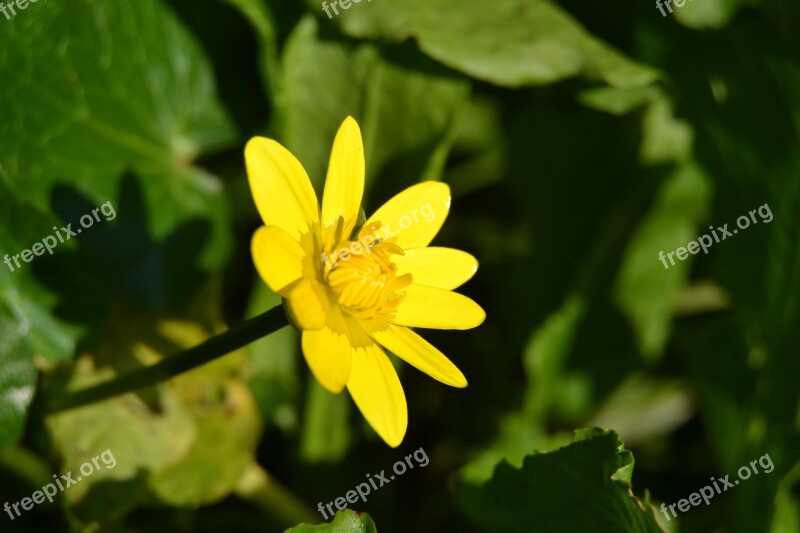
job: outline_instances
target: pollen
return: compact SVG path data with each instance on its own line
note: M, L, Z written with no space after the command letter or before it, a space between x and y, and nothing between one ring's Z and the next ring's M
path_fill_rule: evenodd
M387 319L393 317L395 310L405 298L405 290L412 282L411 274L397 276L397 267L391 260L391 256L395 254L403 255L403 249L391 242L376 240L368 241L368 246L358 246L362 241L343 241L334 255L338 261L325 263L323 276L339 304L345 311L357 318L366 319ZM354 248L358 253L351 253Z

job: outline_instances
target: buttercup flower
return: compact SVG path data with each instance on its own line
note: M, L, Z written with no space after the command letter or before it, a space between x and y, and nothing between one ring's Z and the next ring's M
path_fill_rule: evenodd
M400 381L383 347L444 384L465 388L467 379L449 359L410 328L467 329L481 325L486 314L473 300L451 291L470 279L478 269L475 257L455 249L428 246L441 227L450 209L450 188L441 182L424 182L411 187L391 198L358 228L365 173L364 152L360 129L352 117L346 118L334 139L324 190L321 211L309 178L301 164L289 151L273 140L256 136L247 143L245 154L250 186L257 207L265 225L256 231L252 240L252 254L257 271L270 288L282 296L290 316L302 333L302 350L309 367L321 385L336 394L346 387L363 415L378 434L393 448L401 443L407 427L407 404Z

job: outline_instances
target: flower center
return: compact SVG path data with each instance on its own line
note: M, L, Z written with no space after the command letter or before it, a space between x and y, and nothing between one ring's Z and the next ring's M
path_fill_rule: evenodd
M379 235L379 224L372 224L368 227L362 228L356 241L342 240L333 253L323 256L324 265L323 275L341 307L357 318L368 319L374 318L389 319L393 317L394 311L405 297L404 289L412 283L411 274L397 276L397 266L390 261L392 254L404 255L403 249L392 242L383 241Z

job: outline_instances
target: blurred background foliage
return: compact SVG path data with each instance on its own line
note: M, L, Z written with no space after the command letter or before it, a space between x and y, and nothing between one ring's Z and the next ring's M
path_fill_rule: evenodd
M316 509L421 446L430 457L430 467L413 470L353 507L372 516L341 513L329 531L656 531L798 532L800 523L800 4L786 0L694 0L664 17L653 4L530 0L382 0L357 3L330 19L316 0L41 0L0 25L0 254L15 254L109 200L119 214L16 271L0 266L0 499L14 502L108 448L118 465L86 478L54 504L41 504L0 529L107 531L280 531L299 522L322 522ZM159 360L281 302L254 274L249 239L259 223L244 173L242 146L254 134L276 138L300 158L319 193L335 128L350 113L362 125L367 161L366 212L417 180L445 180L454 192L452 212L435 244L468 250L482 266L463 291L484 305L489 319L476 331L424 333L457 363L471 383L466 390L448 389L410 368L401 368L411 416L408 434L398 450L387 448L363 422L347 395L331 396L312 380L289 328L163 385L50 417L41 408L47 398ZM647 505L674 502L767 453L776 466L668 523ZM665 271L657 253L669 251L766 203L775 216ZM610 428L612 432L574 430L590 426Z

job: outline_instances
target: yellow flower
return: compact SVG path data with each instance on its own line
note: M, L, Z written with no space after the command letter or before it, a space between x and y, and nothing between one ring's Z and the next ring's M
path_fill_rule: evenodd
M349 116L341 125L332 147L321 210L309 179L302 165L288 150L273 140L256 136L247 143L245 154L250 186L257 208L265 224L253 235L252 254L257 271L270 288L282 296L290 316L302 333L302 351L316 379L328 390L336 394L346 386L357 406L375 431L392 447L400 445L407 429L407 405L400 381L382 346L443 384L466 388L466 378L448 358L409 328L470 329L482 323L486 314L473 300L451 291L470 279L478 269L475 257L455 249L428 246L441 227L450 209L450 187L437 181L415 184L388 201L357 228L364 187L365 165L361 132L355 120Z

